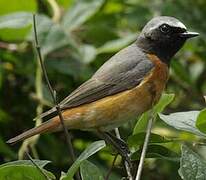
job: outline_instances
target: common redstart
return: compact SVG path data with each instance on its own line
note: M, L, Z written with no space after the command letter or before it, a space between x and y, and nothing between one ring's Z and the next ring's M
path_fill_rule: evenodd
M60 106L65 124L68 129L95 130L106 131L119 126L123 123L135 118L152 107L159 99L165 87L168 77L168 68L171 59L175 54L183 45L187 39L198 36L198 33L187 31L186 26L174 17L161 16L154 18L147 23L135 42L129 46L123 49L110 58L107 62L103 64L93 76L74 91L60 103ZM39 126L31 129L7 141L9 143L15 143L35 135L47 132L62 130L62 126L57 113L56 107L52 108L38 117L42 118L50 116L52 118Z

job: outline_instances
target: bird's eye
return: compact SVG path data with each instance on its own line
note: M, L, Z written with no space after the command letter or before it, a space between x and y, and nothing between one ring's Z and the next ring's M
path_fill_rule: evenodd
M164 24L159 27L161 32L165 34L169 33L170 31L170 26L166 24Z

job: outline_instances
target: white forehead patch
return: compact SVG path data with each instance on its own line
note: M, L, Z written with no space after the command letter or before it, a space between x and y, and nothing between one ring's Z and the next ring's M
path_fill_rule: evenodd
M176 22L175 25L177 27L179 27L183 29L187 29L185 25L181 22L179 21L180 22Z
M152 31L155 29L156 29L163 24L167 24L172 27L175 27L187 30L186 26L180 21L177 19L173 17L163 16L158 16L160 17L156 17L149 21L144 28L143 31L151 32Z

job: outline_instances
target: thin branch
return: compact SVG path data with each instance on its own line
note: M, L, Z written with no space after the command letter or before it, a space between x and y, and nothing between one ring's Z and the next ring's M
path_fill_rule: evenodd
M105 178L105 180L109 180L109 177L115 164L116 160L118 156L118 154L116 154L114 158L111 166Z
M72 162L73 164L76 158L75 157L74 151L72 146L71 137L69 134L67 129L64 123L63 117L61 111L59 104L57 103L56 92L52 87L48 77L46 68L45 67L41 53L40 44L39 46L37 34L36 21L35 14L33 14L33 24L34 28L35 44L38 55L42 70L43 74L49 89L51 95L53 99L53 101L56 107L60 121L62 125L65 136L66 142L71 156ZM80 179L79 175L77 178L78 179Z
M35 14L33 14L33 21L34 31L35 41L35 45L38 55L42 70L44 77L48 86L49 90L54 102L56 102L55 94L53 89L50 83L47 73L47 71L45 67L41 53L40 46L38 42L37 31L36 25L36 21Z
M141 153L140 160L138 167L136 178L135 180L140 180L143 167L144 163L144 160L145 158L148 145L151 132L153 122L155 118L156 117L151 117L149 120L147 127L145 138L142 151Z
M130 167L127 161L124 162L124 163L127 174L129 180L133 180L133 177L132 176ZM117 128L115 128L115 133L117 138L121 139L120 132L119 134L119 129Z
M26 154L32 163L39 171L45 178L46 180L50 180L50 179L46 173L38 166L39 165L35 163L37 162L35 162L27 151L26 152L25 150Z

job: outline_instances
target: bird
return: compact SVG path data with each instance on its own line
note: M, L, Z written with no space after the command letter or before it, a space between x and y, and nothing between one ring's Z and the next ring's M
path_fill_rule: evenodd
M182 22L174 17L166 16L159 16L153 18L145 25L140 33L132 44L124 48L115 54L100 67L92 77L81 85L63 100L59 104L64 121L65 126L69 129L91 130L94 131L107 132L135 118L153 107L158 101L165 88L169 75L169 65L172 58L188 39L200 35L196 32L190 32ZM7 143L12 144L23 140L35 135L50 132L59 131L63 129L62 125L58 116L56 107L54 107L39 116L38 118L50 117L50 119L38 126L28 130L17 136L8 140Z

